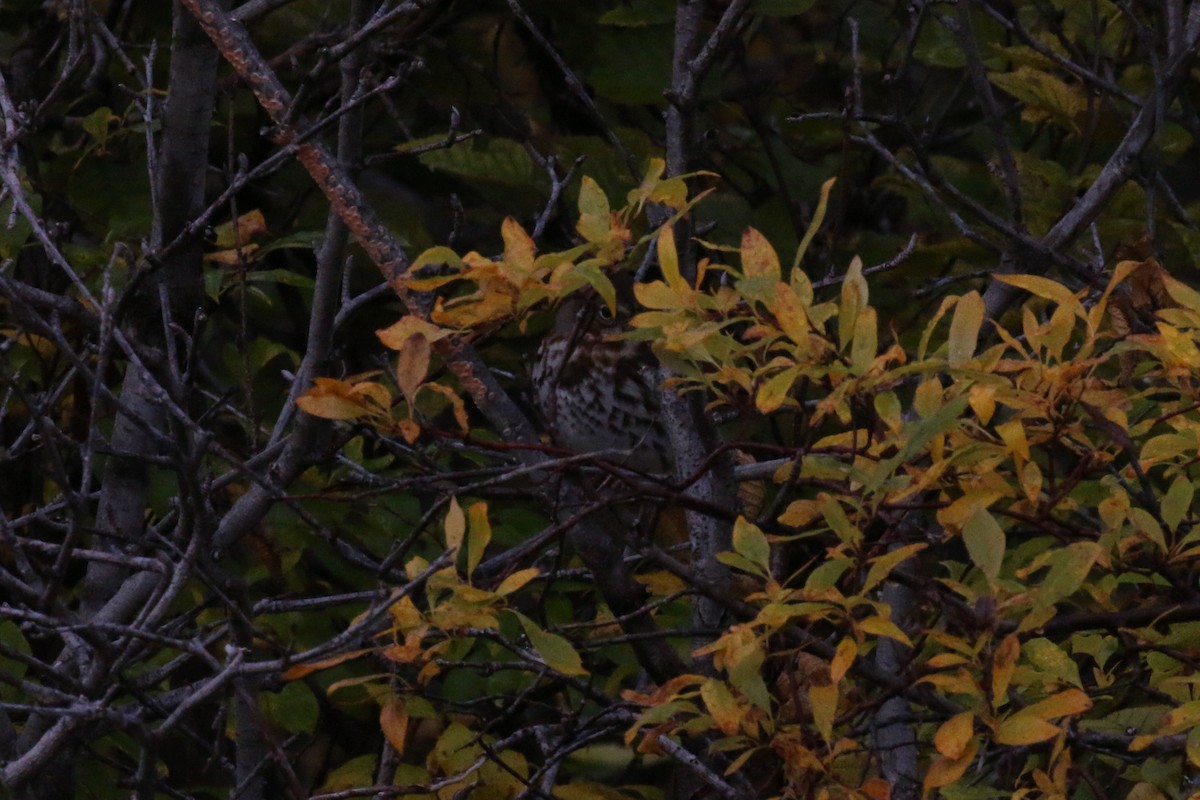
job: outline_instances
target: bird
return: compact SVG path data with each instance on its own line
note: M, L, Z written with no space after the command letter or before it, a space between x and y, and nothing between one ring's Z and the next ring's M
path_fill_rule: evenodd
M569 295L556 309L553 324L541 342L532 371L535 403L555 445L579 454L620 451L621 455L608 457L623 467L646 473L664 473L672 464L670 441L662 416L656 378L658 362L647 343L618 336L628 327L627 305L617 302L616 314L591 288Z

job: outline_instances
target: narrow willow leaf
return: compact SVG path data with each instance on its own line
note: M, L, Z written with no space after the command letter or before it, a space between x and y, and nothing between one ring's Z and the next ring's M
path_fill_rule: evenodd
M450 499L444 526L447 549L456 556L460 550L466 530L466 519L463 511L456 498L452 496Z
M809 686L809 698L815 726L826 743L832 743L833 725L836 715L839 696L839 690L837 684L819 685L814 683Z
M862 260L856 257L851 262L842 283L838 319L838 347L840 352L845 352L854 337L859 313L868 304L868 288L862 273Z
M471 576L482 559L484 553L492 538L492 530L488 516L488 508L486 502L476 502L471 505L468 510L467 563L467 577Z
M1058 282L1039 276L1024 274L996 275L995 279L1026 290L1038 296L1052 301L1066 308L1074 315L1083 320L1087 319L1086 311L1074 292Z
M926 543L918 543L901 547L890 551L883 555L873 559L862 589L863 594L869 592L885 579L898 564L906 560L927 547Z
M818 204L806 232L797 249L792 268L794 274L799 271L807 250L823 222L828 208L828 200L832 189L836 182L836 178L829 178L822 184Z
M958 299L951 322L948 344L948 362L951 367L958 367L973 358L976 350L980 329L984 318L985 310L983 299L977 291L973 291Z

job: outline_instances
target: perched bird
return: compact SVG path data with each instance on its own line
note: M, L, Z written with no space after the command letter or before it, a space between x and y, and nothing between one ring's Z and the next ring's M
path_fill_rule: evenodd
M661 417L658 392L654 380L657 362L647 343L618 338L627 322L619 304L616 316L594 291L582 291L570 296L558 306L553 324L541 344L532 374L537 406L556 445L580 453L620 450L624 453L611 460L639 471L658 473L666 471L672 464L670 442Z

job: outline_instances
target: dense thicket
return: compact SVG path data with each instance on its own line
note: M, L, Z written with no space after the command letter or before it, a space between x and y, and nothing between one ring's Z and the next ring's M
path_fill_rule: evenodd
M177 0L11 0L0 6L0 789L15 798L312 797L803 798L1188 797L1200 762L1200 703L1194 692L1200 633L1195 488L1200 440L1200 292L1196 292L1199 3L1182 0L834 0L401 0ZM529 368L563 298L593 292L622 335L653 350L647 379L673 453L673 469L648 468L617 449L573 454L534 401Z

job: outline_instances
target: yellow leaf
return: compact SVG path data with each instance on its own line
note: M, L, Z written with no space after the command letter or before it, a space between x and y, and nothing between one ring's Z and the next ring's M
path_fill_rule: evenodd
M1021 647L1018 637L1010 634L1002 640L995 650L993 656L992 679L992 698L993 708L999 709L1007 700L1007 691L1016 666Z
M1015 419L996 425L995 430L1004 442L1007 449L1024 461L1028 461L1030 457L1030 451L1023 424L1020 419Z
M491 540L492 530L488 517L486 502L481 502L472 503L468 510L467 563L467 569L466 573L468 577L473 574Z
M912 646L912 643L905 633L889 619L879 616L865 618L858 623L858 628L864 632L879 636L885 636L896 640L908 646Z
M588 242L599 243L609 240L612 232L609 201L602 188L589 176L585 175L581 181L578 202L580 216L576 229Z
M937 516L938 522L952 532L961 529L973 515L982 509L987 509L1002 496L1000 492L992 489L984 489L972 488L948 506L938 511Z
M297 406L310 415L330 420L345 420L356 419L370 413L371 409L365 405L361 397L355 395L353 386L345 381L328 378L316 378L314 387L310 388L296 400Z
M398 385L407 401L412 404L416 392L427 375L431 356L431 349L430 342L420 333L413 333L399 352L396 369L396 376Z
M774 294L769 305L769 309L783 333L795 344L800 355L807 355L809 348L810 325L805 305L790 285L777 281Z
M506 596L518 590L539 575L540 571L536 568L531 567L516 572L504 578L494 592L500 596Z
M223 223L214 227L215 246L222 249L240 247L245 247L254 237L266 234L268 230L263 213L258 209L254 209L238 217L236 221Z
M662 570L645 573L639 573L634 576L636 581L646 587L651 594L657 597L664 597L687 591L688 584L675 574Z
M1152 784L1148 782L1139 782L1132 787L1126 796L1126 800L1168 800L1162 791ZM1195 797L1194 793L1189 798Z
M814 720L815 727L827 744L832 742L833 723L836 717L839 695L839 690L837 684L830 684L822 685L814 683L809 686L809 698Z
M981 424L986 425L991 420L996 407L995 396L997 387L993 384L976 383L971 386L968 394L970 406L975 413Z
M777 520L781 524L796 527L804 527L822 515L821 504L818 500L797 500L790 503ZM790 474L793 465L789 464L784 467ZM781 479L776 482L783 482Z
M1039 502L1043 481L1043 477L1040 469L1035 462L1029 461L1024 464L1020 471L1020 478L1022 490L1029 502L1035 504Z
M667 286L673 290L676 294L689 288L680 271L675 239L673 228L669 224L660 229L657 239L657 251L659 264Z
M847 636L839 643L829 667L831 680L835 684L839 683L853 663L858 653L857 641L851 636Z
M740 253L744 275L748 278L766 277L778 280L781 274L779 259L774 249L762 234L752 227L747 227L743 234Z
M985 308L982 297L976 290L958 299L951 322L948 344L948 365L957 368L974 357L979 332L984 318Z
M451 496L444 524L445 536L448 550L456 556L460 550L466 530L466 519L462 509L456 497Z
M733 736L739 732L745 711L740 705L726 684L722 681L714 679L708 679L700 686L700 693L705 705L716 724L726 736Z
M964 711L952 717L940 726L934 737L934 743L937 751L950 760L957 760L965 753L973 735L975 714L970 711Z
M415 316L407 315L387 328L376 331L376 335L384 345L390 349L399 350L403 348L412 335L421 334L428 342L433 343L452 335L452 331L443 329L432 323Z
M862 260L856 256L852 259L842 284L838 320L839 350L844 351L852 339L856 328L859 313L868 301L868 286L862 274Z
M896 565L909 558L927 547L926 543L918 543L894 549L881 556L872 559L870 568L862 588L862 593L867 593L885 579Z
M1026 290L1038 296L1052 301L1067 309L1071 313L1080 319L1087 320L1087 313L1075 293L1063 285L1052 280L1039 276L1024 274L995 275L995 279Z
M780 372L770 378L760 386L755 396L755 405L760 413L767 414L777 410L787 401L789 392L794 384L799 371L794 366Z
M1036 716L1020 712L1001 722L993 738L997 744L1016 746L1036 744L1045 741L1058 735L1062 732L1060 728Z
M423 390L429 390L437 392L447 399L451 406L455 420L462 432L467 432L469 427L466 409L462 398L451 388L435 382L428 382L423 385Z
M536 246L532 239L517 221L510 216L505 218L501 227L502 238L505 244L503 265L507 268L506 272L511 282L519 287L533 271L536 250Z
M856 320L851 348L851 373L855 375L864 375L869 371L878 350L878 333L877 314L873 307L867 306L860 311Z

